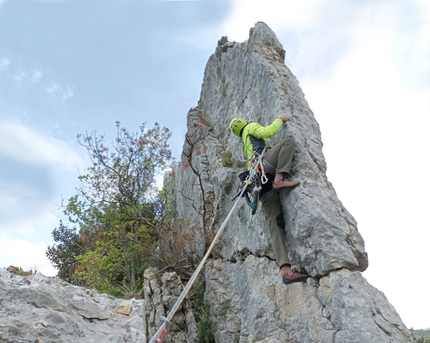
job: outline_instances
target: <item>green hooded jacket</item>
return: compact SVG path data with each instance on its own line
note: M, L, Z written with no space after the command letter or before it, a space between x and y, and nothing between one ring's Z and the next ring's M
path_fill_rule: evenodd
M255 122L252 122L246 125L244 128L241 136L243 141L242 150L246 157L251 160L255 153L261 153L267 144L267 139L271 137L279 131L282 126L283 122L281 119L277 118L269 125L265 127Z

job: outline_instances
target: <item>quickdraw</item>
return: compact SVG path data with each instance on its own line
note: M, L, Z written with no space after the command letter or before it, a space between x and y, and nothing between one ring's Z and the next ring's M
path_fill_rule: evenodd
M260 166L259 170L261 171L261 182L262 184L266 184L268 181L268 179L265 173L265 169L263 163L263 159L260 159L259 164L259 168Z

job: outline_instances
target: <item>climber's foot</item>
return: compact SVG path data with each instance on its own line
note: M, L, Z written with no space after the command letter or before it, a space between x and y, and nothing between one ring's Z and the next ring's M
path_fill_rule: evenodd
M300 181L298 180L290 180L283 179L279 180L273 181L272 186L273 190L278 191L286 189L292 189L296 187L300 184Z
M281 268L282 275L283 279L283 283L287 285L292 283L305 281L309 276L307 275L300 274L296 273L292 270L290 265L286 264L283 264Z
M283 280L283 283L286 285L292 284L293 283L302 282L306 281L309 277L308 275L300 275L300 276L296 278L291 280L286 278L285 276L282 276Z

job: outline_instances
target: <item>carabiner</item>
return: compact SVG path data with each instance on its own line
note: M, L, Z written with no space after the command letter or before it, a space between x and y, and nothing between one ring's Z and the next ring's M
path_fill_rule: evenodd
M262 184L266 184L268 181L268 179L265 174L262 174L261 176L261 180Z

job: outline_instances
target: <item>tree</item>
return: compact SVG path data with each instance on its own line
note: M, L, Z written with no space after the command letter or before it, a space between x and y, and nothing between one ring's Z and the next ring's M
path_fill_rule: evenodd
M430 334L429 330L414 330L412 327L410 330L415 343L430 343ZM419 336L418 338L415 334L416 334L416 332Z
M168 142L171 136L170 131L156 123L153 129L145 130L145 124L140 126L140 132L133 134L129 132L124 128L120 128L120 123L116 121L117 136L113 145L114 152L110 152L108 147L103 144L104 136L97 137L95 132L77 136L78 142L86 148L93 165L87 170L87 174L80 176L81 184L77 193L92 204L99 202L123 205L133 209L136 215L145 217L146 211L142 206L148 199L148 195L154 184L156 175L171 161L172 157Z
M162 216L162 209L158 200L158 192L155 187L155 176L173 159L168 144L171 132L157 123L149 130L142 124L138 133L130 133L116 121L117 134L111 149L104 144L104 136L97 136L95 132L77 135L77 140L87 151L92 163L83 175L79 175L80 185L77 189L77 195L70 198L65 210L71 223L79 226L79 233L74 233L61 224L61 230L56 229L52 232L58 236L57 245L49 248L47 254L53 263L57 263L60 267L62 277L71 272L71 280L75 283L115 294L121 291L121 287L136 288L146 262L154 253L160 241L158 225ZM73 242L85 242L86 248L75 253Z
M60 221L59 227L54 229L52 232L53 239L57 244L53 246L48 246L46 253L47 257L58 271L58 276L66 281L71 282L74 267L76 263L76 257L86 252L85 242L80 241L80 237L77 232L76 227L70 228L64 225L62 221Z

